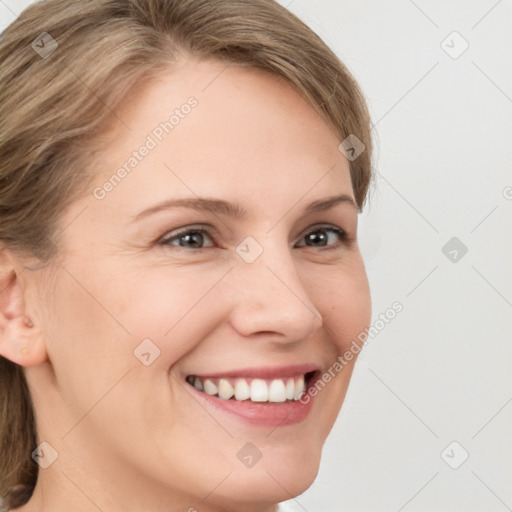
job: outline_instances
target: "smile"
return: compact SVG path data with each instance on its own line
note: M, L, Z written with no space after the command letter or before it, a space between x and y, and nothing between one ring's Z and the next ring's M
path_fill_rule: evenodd
M195 387L198 391L203 392L211 396L215 396L225 400L248 401L260 403L265 402L280 403L288 401L298 401L304 393L306 388L306 383L313 372L310 373L287 377L270 379L254 378L231 378L227 377L219 378L202 378L198 376L190 375L186 378L187 382Z
M306 419L315 401L310 397L306 400L300 400L315 383L321 374L319 365L308 363L288 366L249 368L216 373L202 374L191 373L182 377L192 395L205 405L255 427L285 427L300 423Z
M306 419L313 405L313 398L303 402L301 399L320 376L319 366L309 364L284 367L256 368L205 375L189 374L184 379L191 393L206 405L245 422L254 427L284 427L300 423Z

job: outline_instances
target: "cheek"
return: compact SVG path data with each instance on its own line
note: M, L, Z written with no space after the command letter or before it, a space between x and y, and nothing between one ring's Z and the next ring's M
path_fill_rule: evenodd
M157 366L170 367L222 326L230 314L230 304L234 306L230 293L233 287L232 276L226 276L227 266L203 267L193 265L177 269L166 267L154 268L149 271L141 270L138 276L132 269L130 273L133 277L129 280L121 278L117 286L113 283L116 294L106 299L111 305L117 316L130 331L133 346L146 338L151 338L162 352ZM371 317L371 303L369 286L362 259L356 255L340 266L297 270L305 277L303 283L305 291L328 327L327 333L333 333L333 340L339 353L345 351L353 340L370 325Z
M216 300L219 292L218 284L225 273L224 269L202 269L192 266L188 268L173 269L164 267L130 273L134 276L130 280L120 279L121 292L112 297L112 302L116 303L117 315L126 325L131 333L134 347L144 339L149 338L156 344L161 352L157 366L168 368L184 356L213 331L223 318L222 301Z
M346 261L339 265L333 266L321 272L311 273L306 273L309 277L307 284L313 302L324 319L324 328L328 341L326 347L328 370L322 377L326 379L328 392L320 391L324 405L323 409L324 419L316 427L315 433L321 433L320 439L322 443L335 421L346 394L357 357L360 352L353 345L361 346L358 336L369 328L372 314L370 290L362 258L357 257ZM318 428L321 423L321 432Z
M90 407L94 398L102 395L119 378L129 369L128 358L132 351L133 338L129 331L129 323L116 314L116 304L106 292L110 287L111 281L103 279L96 269L90 265L79 266L65 263L64 268L56 277L56 282L52 289L51 298L47 303L45 337L49 357L59 385L59 391L67 402L78 410Z
M314 301L317 308L322 315L327 333L330 333L340 353L348 349L354 339L370 325L372 312L370 290L363 262L358 258L348 264L331 269L320 277L318 275L311 287L314 292Z

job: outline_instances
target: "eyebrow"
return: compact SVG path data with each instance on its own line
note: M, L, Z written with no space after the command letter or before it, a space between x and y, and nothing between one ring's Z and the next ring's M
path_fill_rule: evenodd
M248 216L248 212L239 203L232 203L224 200L211 198L195 197L197 198L186 198L165 200L150 208L141 212L134 217L134 222L157 212L179 207L187 207L198 211L207 212L228 216L237 219L243 219ZM354 199L348 194L341 194L341 195L324 198L313 202L305 208L304 213L309 214L327 210L339 204L348 204L358 211L357 205Z

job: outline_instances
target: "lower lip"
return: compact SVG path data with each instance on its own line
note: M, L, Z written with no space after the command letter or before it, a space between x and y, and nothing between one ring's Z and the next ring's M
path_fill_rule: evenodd
M239 401L232 399L227 400L201 392L186 382L187 387L193 392L202 400L215 408L232 415L254 426L271 427L275 428L293 425L304 421L308 415L312 407L313 401L313 397L309 395L307 403L303 403L299 400L295 401L288 401L279 403L267 402L253 402L249 400Z

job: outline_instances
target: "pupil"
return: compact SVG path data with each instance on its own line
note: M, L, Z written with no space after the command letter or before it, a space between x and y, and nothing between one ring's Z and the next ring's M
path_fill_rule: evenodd
M327 237L324 231L318 231L317 232L311 233L308 237L308 241L314 243L318 245L325 246L327 242Z
M189 246L192 245L196 247L198 247L202 246L203 240L203 235L200 233L197 232L188 234L182 236L182 240L185 242L181 245Z

